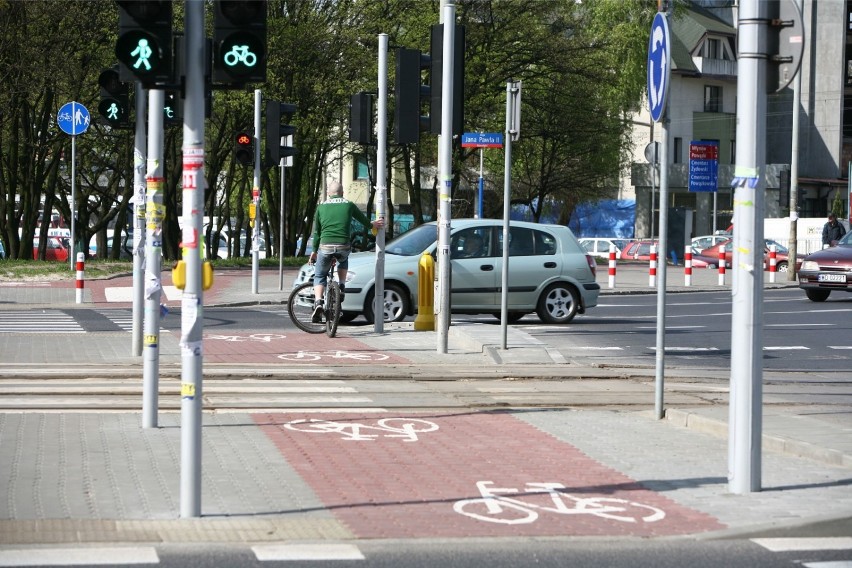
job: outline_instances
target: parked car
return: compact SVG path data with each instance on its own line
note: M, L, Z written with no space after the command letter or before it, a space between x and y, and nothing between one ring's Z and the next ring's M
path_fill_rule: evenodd
M0 241L0 259L5 259L6 257L6 253L4 245L1 239Z
M586 237L577 239L581 246L591 255L606 259L609 259L609 250L611 245L615 245L616 259L621 252L628 244L631 239L605 238L600 238Z
M534 312L546 323L568 323L577 314L596 306L600 287L595 280L596 265L594 259L581 248L570 229L564 226L511 221L509 251L510 258L508 308L510 321L516 321L526 314ZM489 313L500 317L501 307L503 221L499 219L453 219L450 243L451 267L451 304L453 313ZM399 321L415 313L418 300L418 265L424 252L436 256L437 224L433 222L416 227L387 243L385 250L385 321ZM373 251L350 254L343 309L343 320L352 320L362 313L369 322L374 320L373 306L376 255ZM466 242L482 238L481 256L462 258ZM299 271L294 286L313 277L313 265L304 264Z
M55 237L48 237L45 255L45 260L52 261L68 261L69 257L69 250L63 242L61 238ZM40 243L40 239L36 237L33 241L33 259L38 259L38 251Z
M653 244L659 246L658 240L643 239L630 242L621 252L619 258L622 260L629 260L650 261L650 249ZM658 259L660 255L658 250Z
M822 302L826 300L832 291L839 291L852 292L852 232L847 232L845 236L841 238L835 246L812 253L804 258L798 271L798 277L799 287L804 290L809 300L816 302Z
M715 234L713 235L706 235L695 237L691 239L691 245L695 251L700 251L717 245L730 239L732 235L728 234Z
M776 270L779 272L786 272L788 268L788 249L776 241L769 239L765 239L763 270L769 270L769 262L770 246L775 244L776 250ZM724 245L725 251L726 267L731 268L733 259L733 238L728 238L727 240L712 247L703 249L699 253L700 257L719 258L719 248Z

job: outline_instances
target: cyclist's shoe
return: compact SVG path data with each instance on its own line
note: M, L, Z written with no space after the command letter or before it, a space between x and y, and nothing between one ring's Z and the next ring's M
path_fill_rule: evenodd
M323 301L319 301L315 302L314 308L311 321L314 323L321 323L322 319L323 312L324 310Z
M339 293L340 303L342 304L344 300L345 296L345 289L343 285L340 285L339 287L340 295Z

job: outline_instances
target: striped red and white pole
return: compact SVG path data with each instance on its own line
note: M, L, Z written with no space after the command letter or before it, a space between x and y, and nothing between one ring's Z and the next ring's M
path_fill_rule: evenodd
M718 285L722 286L725 285L726 258L725 249L725 245L720 245L718 251L719 256L718 271Z
M84 279L84 266L85 254L81 252L77 253L76 262L76 303L79 304L83 303Z
M650 250L649 275L649 287L655 287L656 285L657 256L657 245L651 245Z
M611 244L609 247L608 272L608 288L615 288L616 266L616 250L615 245Z
M685 245L684 264L684 277L685 279L684 283L687 287L692 285L692 249L690 245Z
M776 279L777 263L777 245L770 245L769 252L769 279L770 283L775 283Z

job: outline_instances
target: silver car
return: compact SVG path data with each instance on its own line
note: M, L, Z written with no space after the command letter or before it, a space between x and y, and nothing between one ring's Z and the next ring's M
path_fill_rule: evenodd
M509 238L509 288L508 301L509 321L516 321L525 315L534 312L546 323L563 324L597 304L600 287L595 280L596 262L580 246L571 231L564 226L511 221ZM491 313L500 318L502 290L503 221L499 219L453 219L450 243L451 267L451 310L457 314ZM416 312L418 301L418 265L423 252L436 257L437 225L433 222L416 227L386 244L384 275L384 321L400 321ZM372 323L376 255L375 251L350 254L342 319L349 322L362 314ZM297 285L313 277L313 265L302 266L293 284Z

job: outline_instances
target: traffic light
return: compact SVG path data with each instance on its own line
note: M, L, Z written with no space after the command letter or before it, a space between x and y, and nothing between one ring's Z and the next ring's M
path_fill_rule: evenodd
M250 166L254 164L255 151L254 144L254 139L250 134L245 131L240 131L235 135L234 144L234 151L235 157L238 163L245 166Z
M266 140L265 157L264 164L269 167L280 165L281 159L295 155L296 150L292 145L292 136L296 133L296 128L289 124L297 109L296 105L269 100L266 104L266 129L265 134Z
M365 92L360 92L351 96L349 110L350 110L349 131L349 141L364 145L369 145L373 143L373 135L372 120L373 116L372 107L372 98L370 94Z
M116 0L119 11L119 35L116 43L115 52L119 62L120 79L125 82L140 81L145 88L166 84L173 82L172 61L173 44L172 39L172 0Z
M395 84L394 140L396 144L418 143L420 130L428 130L430 117L421 115L422 101L430 97L430 87L422 82L422 70L430 68L430 59L428 55L424 55L418 50L401 48L397 50Z
M263 83L266 79L266 34L267 0L214 0L213 83L230 84Z
M130 127L129 114L130 110L129 103L129 84L120 81L117 66L102 71L98 80L101 98L98 109L104 123L115 128Z
M182 105L180 99L180 93L177 91L166 91L164 95L164 126L183 126Z
M443 54L443 24L432 25L431 32L430 56L431 61L430 72L430 129L433 134L441 134L442 110L442 102ZM463 132L464 102L464 81L465 26L456 26L455 34L453 74L453 112L452 133L460 136Z

